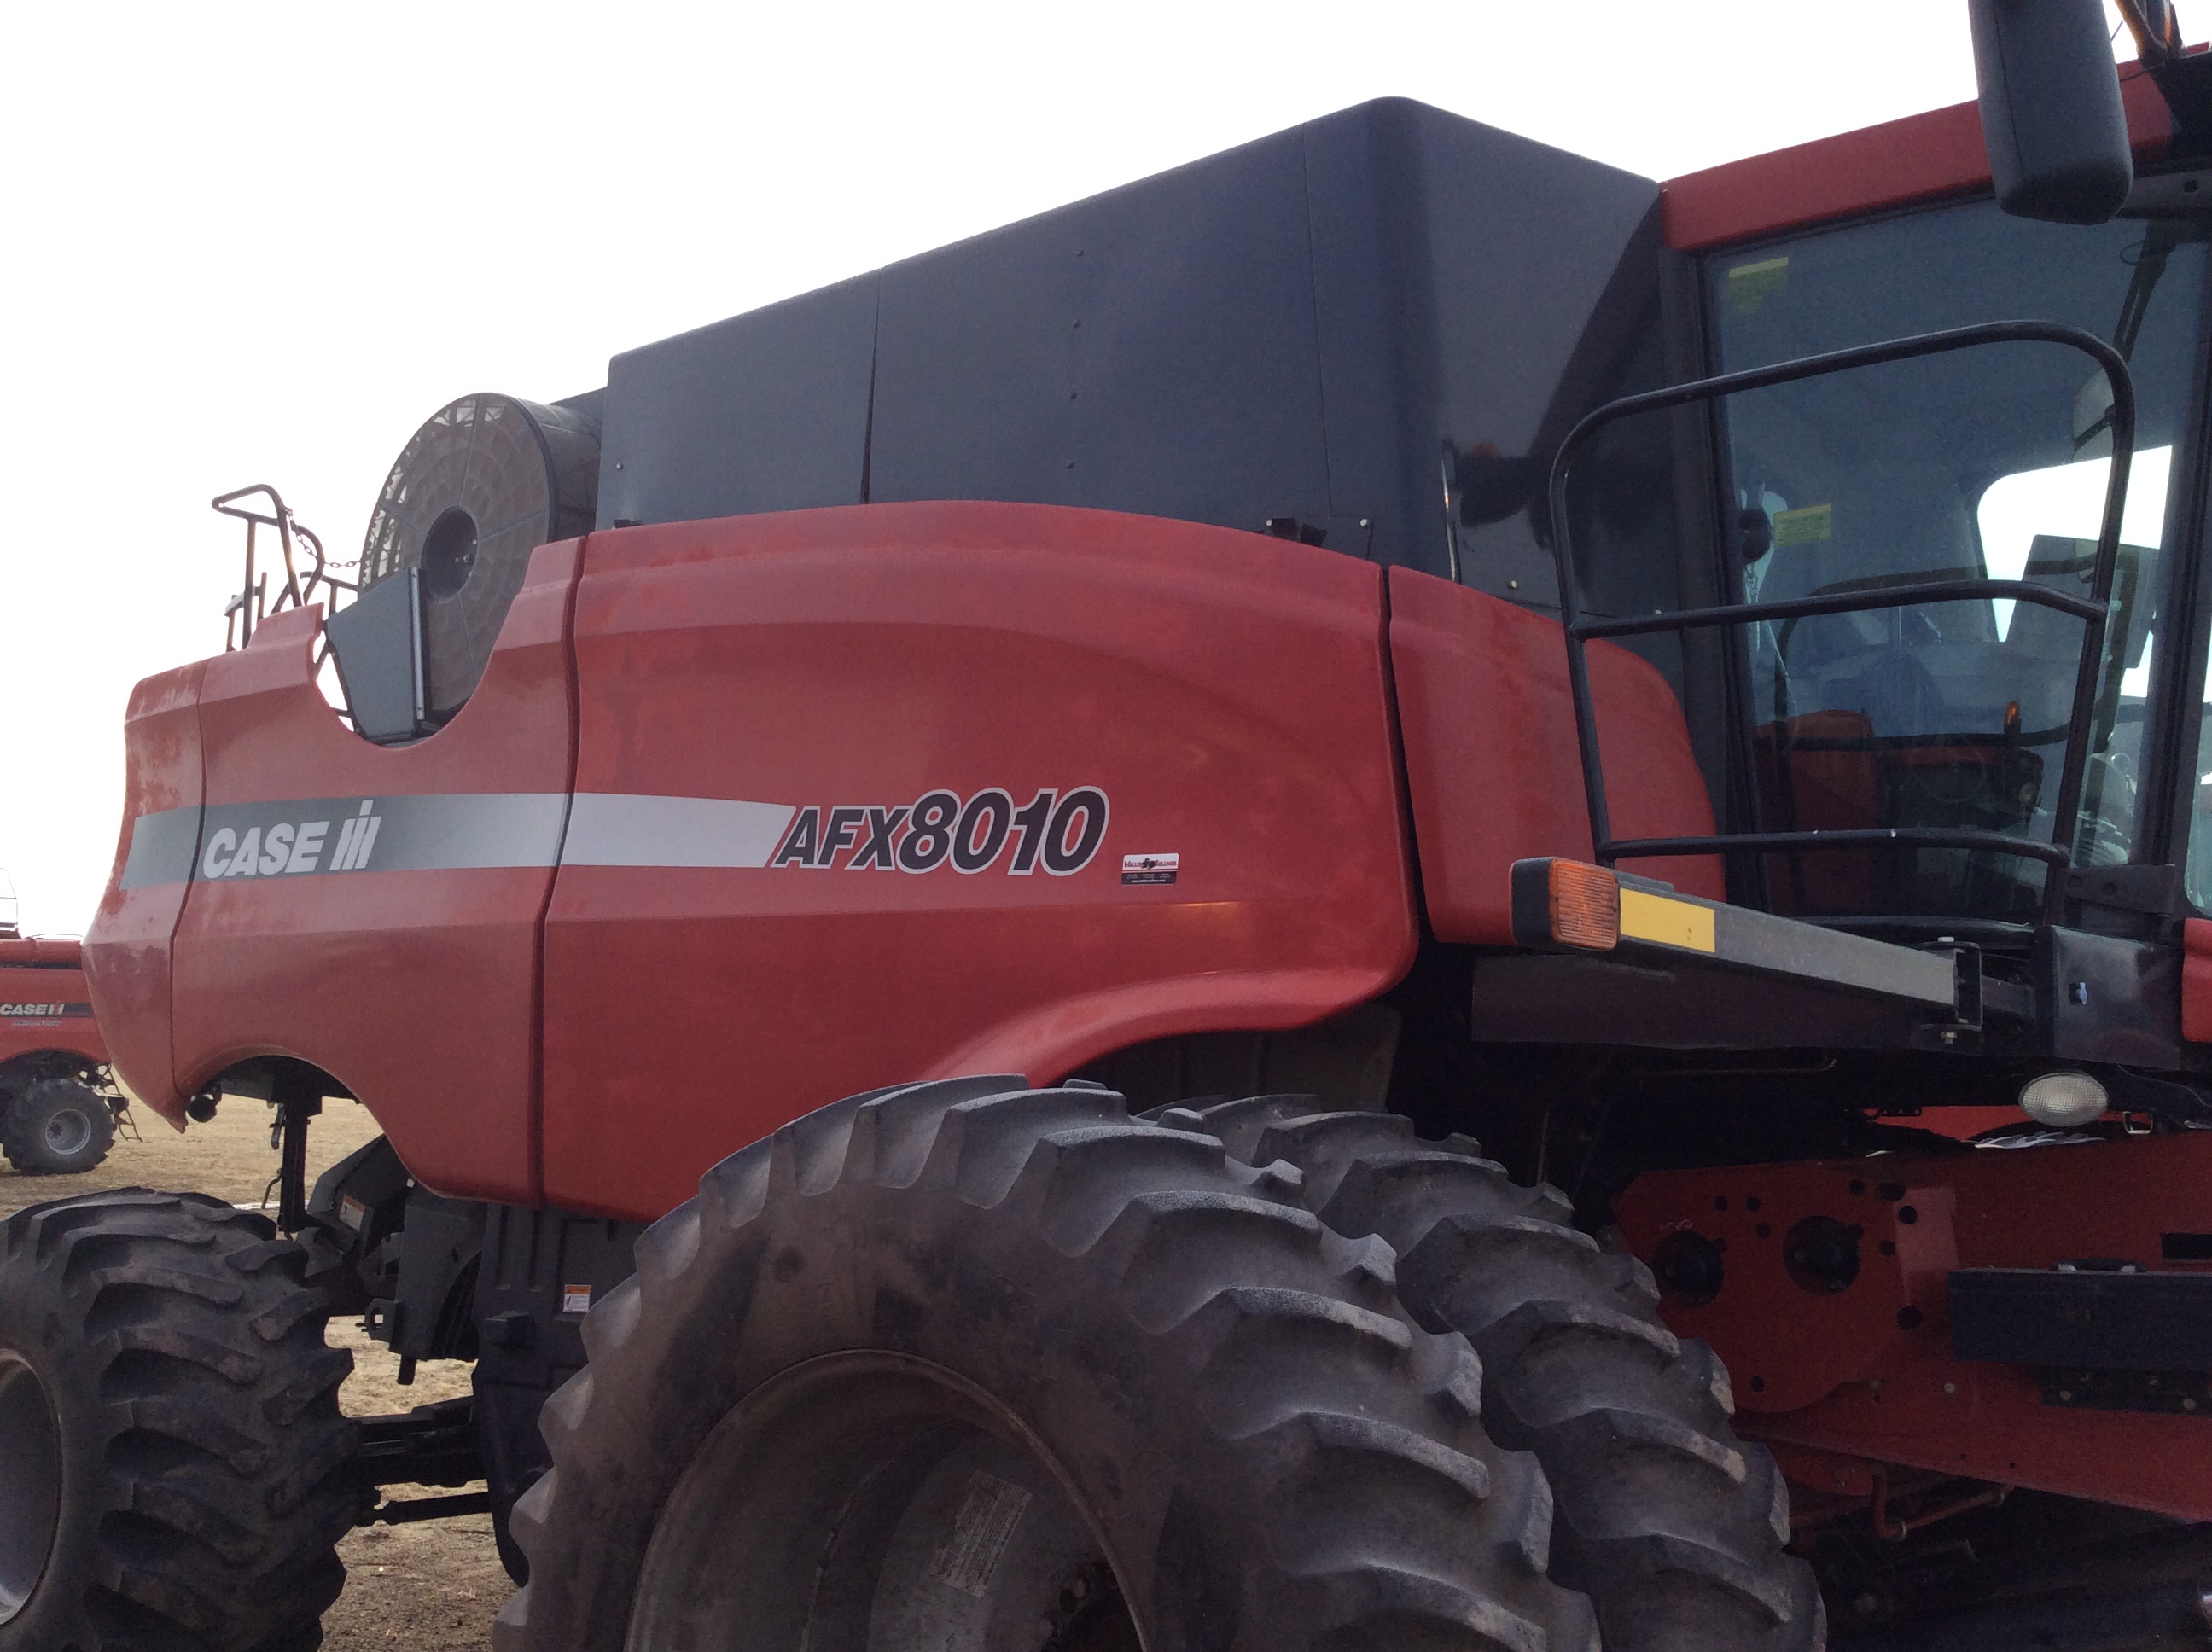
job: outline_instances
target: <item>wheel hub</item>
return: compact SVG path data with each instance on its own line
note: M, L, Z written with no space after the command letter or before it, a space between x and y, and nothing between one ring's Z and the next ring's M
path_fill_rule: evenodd
M702 1644L802 1644L822 1652L1138 1652L1140 1643L1110 1564L1061 1477L1038 1446L1002 1408L936 1367L886 1354L850 1354L808 1362L747 1399L704 1443L659 1521L635 1594L629 1652Z
M58 1526L62 1485L60 1437L52 1406L39 1376L19 1355L0 1348L0 1625L12 1620L26 1605L45 1570Z
M70 1157L82 1152L92 1139L93 1122L82 1109L71 1107L58 1110L46 1122L45 1137L47 1148L58 1156Z
M1039 1621L1041 1641L1038 1652L1140 1652L1140 1648L1111 1568L1102 1561L1093 1561L1077 1567L1054 1593L1045 1617Z

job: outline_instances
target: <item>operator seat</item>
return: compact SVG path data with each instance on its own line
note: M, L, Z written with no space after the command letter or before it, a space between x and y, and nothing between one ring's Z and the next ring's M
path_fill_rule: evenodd
M1915 825L1994 825L1980 807L1993 753L1955 743L1960 733L2002 735L2008 723L2002 665L1991 604L1983 600L1829 614L1770 623L1754 678L1754 703L1769 719L1755 728L1762 828L1778 830L1831 830ZM1762 601L1821 594L1874 593L1984 573L1978 535L1955 475L1938 465L1919 462L1856 465L1833 490L1825 518L1802 519L1820 536L1776 546L1758 590ZM1916 858L1909 853L1820 850L1771 857L1769 879L1778 909L1833 913L1915 909Z

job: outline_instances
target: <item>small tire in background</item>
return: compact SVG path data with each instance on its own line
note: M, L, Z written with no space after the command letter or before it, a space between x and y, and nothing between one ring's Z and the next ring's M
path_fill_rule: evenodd
M116 1134L115 1120L108 1102L92 1088L74 1078L52 1077L28 1085L0 1117L0 1151L16 1171L25 1175L74 1174L91 1169L105 1160Z
M422 569L423 660L427 708L432 722L442 722L456 713L476 688L536 547L589 531L596 513L600 434L596 422L573 409L485 393L461 398L434 414L409 440L386 479L364 544L360 566L363 592L412 567Z
M152 1652L310 1652L320 1641L319 1620L345 1579L334 1548L364 1503L349 1470L358 1429L339 1413L337 1395L353 1359L324 1344L329 1297L302 1282L305 1248L276 1237L268 1219L204 1196L129 1189L33 1206L0 1223L0 1652L131 1648Z

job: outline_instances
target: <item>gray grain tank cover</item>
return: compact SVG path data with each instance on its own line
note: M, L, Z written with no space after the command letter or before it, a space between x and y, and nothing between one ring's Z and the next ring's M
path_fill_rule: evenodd
M398 572L420 568L424 709L430 724L441 723L460 708L478 682L535 547L586 531L592 523L599 463L598 424L587 410L568 405L546 406L500 395L479 394L460 398L438 411L411 437L384 482L365 541L361 565L364 596Z
M617 356L611 365L598 523L603 527L874 501L973 498L1087 506L1257 530L1273 518L1324 531L1328 547L1446 574L1460 562L1468 582L1522 601L1550 602L1553 580L1540 525L1545 446L1650 361L1658 315L1657 186L1644 179L1414 102L1372 102L845 282Z

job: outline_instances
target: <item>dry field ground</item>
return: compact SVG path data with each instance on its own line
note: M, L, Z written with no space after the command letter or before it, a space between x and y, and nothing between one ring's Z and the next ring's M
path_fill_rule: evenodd
M344 1593L325 1620L327 1652L489 1652L490 1620L513 1588L498 1561L488 1515L355 1531L340 1546L349 1576ZM179 1134L142 1107L135 1111L142 1139L119 1138L107 1160L94 1171L71 1177L19 1177L0 1160L0 1216L43 1200L113 1187L140 1186L204 1192L241 1204L259 1200L277 1165L269 1139L269 1108L233 1097L213 1122ZM411 1388L397 1385L397 1358L360 1334L356 1323L334 1321L329 1339L355 1351L356 1369L341 1397L346 1409L356 1415L388 1412L468 1392L466 1367L424 1364ZM309 1179L377 1133L365 1108L339 1101L310 1127Z

